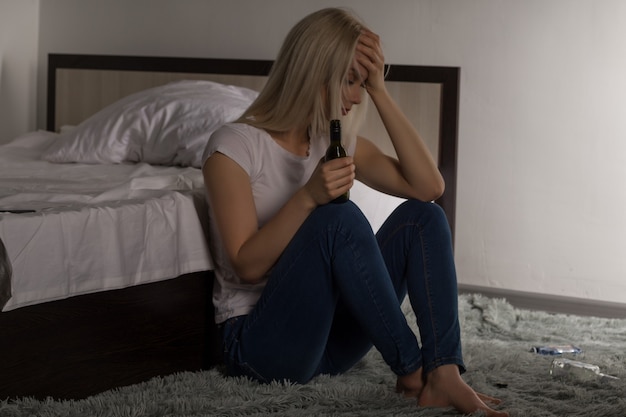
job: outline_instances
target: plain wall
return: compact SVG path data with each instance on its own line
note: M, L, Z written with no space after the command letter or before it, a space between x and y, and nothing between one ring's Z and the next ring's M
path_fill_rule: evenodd
M6 142L18 135L36 128L37 96L38 27L39 21L39 0L0 0L0 143Z
M396 64L447 65L462 67L458 167L456 254L459 283L620 303L626 303L626 198L626 114L623 102L626 92L626 2L619 0L472 0L393 0L388 2L347 0L340 4L353 8L383 39L387 62ZM311 11L338 3L326 1L182 0L57 0L40 2L38 57L38 127L45 127L45 59L49 52L273 59L287 30L301 17ZM8 124L3 131L14 132L24 128L24 123ZM19 86L20 97L32 94L30 87ZM28 109L21 109L18 116L28 119ZM25 73L29 62L23 62Z

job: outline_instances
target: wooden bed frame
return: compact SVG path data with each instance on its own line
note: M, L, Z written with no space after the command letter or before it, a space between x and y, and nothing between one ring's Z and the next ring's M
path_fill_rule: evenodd
M209 368L220 362L219 342L211 305L212 271L204 271L150 284L74 297L0 313L0 399L29 396L37 398L83 398L112 388L141 382L153 377L183 371L195 371ZM241 76L247 86L261 82L271 67L271 61L247 60L50 54L48 65L47 130L56 131L64 124L76 124L100 108L123 96L147 87L176 79L204 78L207 73L215 81L228 82L223 76ZM458 109L460 68L445 67L392 65L387 78L389 82L434 84L440 87L437 132L439 166L446 182L446 192L438 202L445 210L453 233L455 212ZM75 78L85 85L92 83L91 71L119 81L112 95L110 87L100 86L97 103L78 105L83 114L59 114L64 101L82 100L71 95L84 89L64 82ZM166 78L150 76L148 83L136 82L146 74L166 74ZM133 80L124 85L126 77Z

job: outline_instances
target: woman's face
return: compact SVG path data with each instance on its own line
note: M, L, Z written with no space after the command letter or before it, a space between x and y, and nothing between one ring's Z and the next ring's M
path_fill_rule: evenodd
M342 98L342 114L345 116L351 109L353 105L360 104L365 84L368 74L367 70L354 59L351 67L344 82Z

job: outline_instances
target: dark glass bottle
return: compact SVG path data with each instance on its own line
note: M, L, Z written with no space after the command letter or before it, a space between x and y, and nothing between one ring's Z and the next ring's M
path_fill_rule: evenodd
M342 145L341 139L341 125L340 120L335 119L330 121L330 144L326 152L325 157L325 162L330 160L347 156L346 152ZM333 203L346 203L349 199L349 191L331 201Z

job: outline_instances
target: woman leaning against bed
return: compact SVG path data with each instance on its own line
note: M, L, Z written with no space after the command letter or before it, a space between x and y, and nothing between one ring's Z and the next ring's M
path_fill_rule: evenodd
M444 182L431 155L419 136L387 92L384 81L384 60L379 38L346 10L330 8L306 16L288 33L261 94L238 121L224 126L212 135L205 152L203 170L211 212L211 242L216 263L214 299L216 319L222 329L224 357L230 374L247 376L262 382L282 380L305 383L319 374L337 374L347 371L375 345L397 379L396 390L417 398L419 406L452 406L464 413L483 410L489 415L509 415L489 408L485 402L499 403L494 399L474 392L460 377L464 371L457 308L457 285L449 229L443 210L432 202L444 192ZM409 199L391 214L376 235L355 203L327 204L350 189L355 178L381 192ZM388 131L399 158L386 157L370 140L352 135L367 92ZM349 156L321 163L328 141L328 126L331 118L342 119ZM420 347L399 306L407 293L416 315L421 338Z

